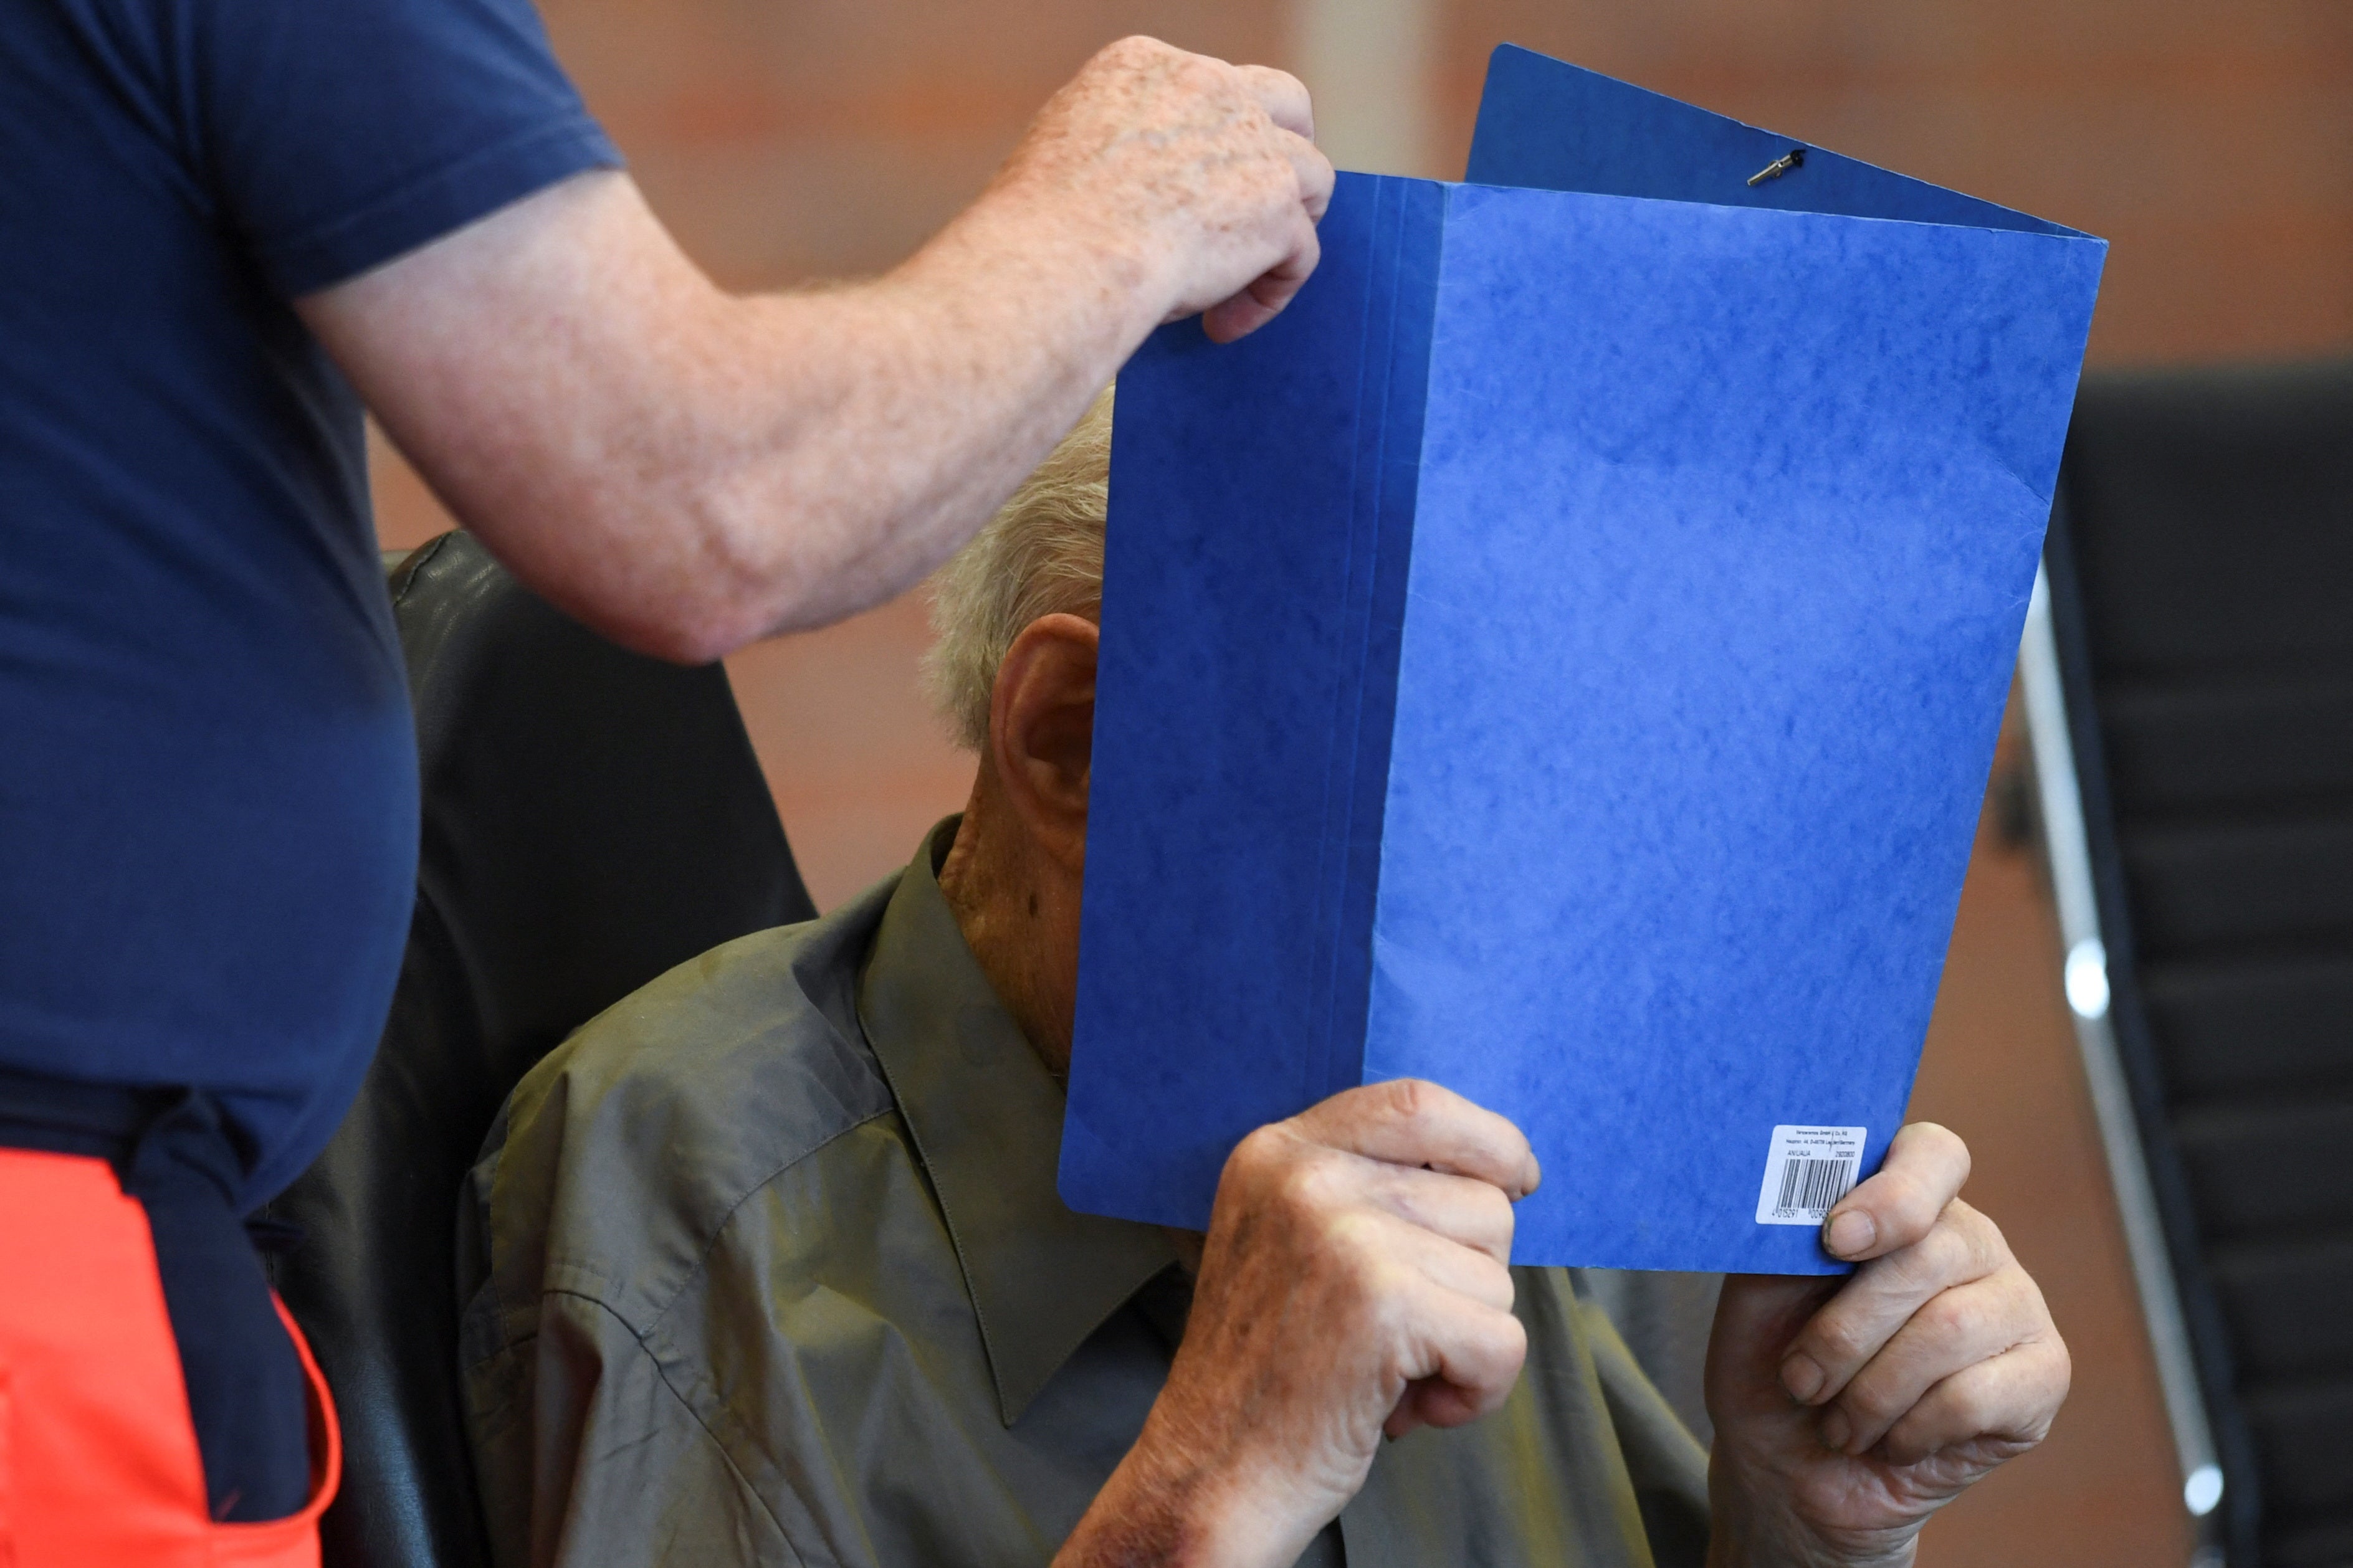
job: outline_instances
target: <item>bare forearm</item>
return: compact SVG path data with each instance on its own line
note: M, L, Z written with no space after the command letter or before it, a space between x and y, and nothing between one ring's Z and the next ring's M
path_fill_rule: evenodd
M1081 237L1029 226L1015 201L978 206L900 269L871 282L818 292L719 300L711 313L707 350L672 379L681 401L660 414L660 440L647 452L642 489L607 489L590 500L603 548L572 559L599 578L578 584L601 605L622 605L659 586L667 602L646 605L650 636L684 629L688 646L660 650L706 658L767 633L823 624L896 595L954 551L1068 428L1158 318L1160 293L1142 279L1108 285L1138 267ZM673 568L655 577L648 569L664 550L679 552Z
M764 375L713 410L706 429L746 433L739 451L699 462L703 529L730 552L735 615L715 633L728 642L829 620L895 595L954 551L1065 432L1164 312L1167 290L1105 237L1055 231L1050 214L1028 212L1016 197L978 205L900 269L874 282L828 292L737 301Z
M296 306L436 490L527 583L620 641L676 658L704 660L772 630L818 625L894 595L958 546L1076 418L1145 334L1170 314L1206 310L1212 336L1232 337L1271 316L1311 268L1331 170L1308 141L1305 95L1291 79L1133 39L1108 47L1050 102L986 195L904 265L871 282L797 294L734 298L717 289L678 251L624 174L578 176Z
M396 284L472 303L396 344L400 373L362 386L379 416L456 513L540 591L624 642L670 657L703 660L774 630L821 624L891 596L938 563L1050 447L1154 322L1151 279L1088 237L1031 227L1018 195L981 203L893 273L855 285L793 294L733 297L713 289L674 251L622 176L596 174L547 193L493 221L505 231L476 239L499 263L478 272L465 235ZM486 346L521 325L511 364L485 363ZM351 315L379 308L364 279L339 303ZM594 300L594 316L545 309L571 300Z
M1134 1447L1125 1456L1053 1561L1053 1568L1281 1568L1296 1561L1327 1517L1320 1501L1284 1483L1269 1464L1249 1462L1227 1409L1223 1418L1205 1418L1195 1403L1164 1391Z
M1192 1518L1187 1487L1176 1479L1154 1475L1149 1461L1132 1452L1103 1489L1053 1560L1054 1568L1222 1568L1208 1531Z

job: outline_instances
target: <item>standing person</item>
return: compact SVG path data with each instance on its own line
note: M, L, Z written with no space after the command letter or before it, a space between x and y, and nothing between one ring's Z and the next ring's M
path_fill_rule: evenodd
M0 0L0 1553L17 1566L314 1562L333 1418L299 1339L270 1297L238 1219L306 1165L344 1112L383 1023L413 901L417 783L402 667L369 523L360 410L370 406L447 502L527 584L628 646L689 661L878 603L922 575L988 515L1153 325L1194 311L1227 340L1277 312L1310 270L1330 178L1296 81L1134 38L1107 48L1050 100L985 195L903 266L868 284L806 296L730 297L679 254L554 61L528 0Z

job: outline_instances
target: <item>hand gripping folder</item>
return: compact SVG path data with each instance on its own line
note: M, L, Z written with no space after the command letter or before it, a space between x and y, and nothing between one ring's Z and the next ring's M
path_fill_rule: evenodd
M1210 345L1195 321L1163 329L1124 370L1117 396L1076 1026L1060 1184L1074 1209L1202 1228L1224 1159L1248 1131L1361 1082L1433 1079L1516 1121L1535 1146L1545 1180L1518 1210L1515 1261L1652 1268L1832 1273L1818 1228L1827 1205L1880 1162L1905 1109L1942 965L2035 570L2105 243L1506 46L1493 59L1465 184L1344 174L1322 231L1323 264L1282 317L1236 346Z

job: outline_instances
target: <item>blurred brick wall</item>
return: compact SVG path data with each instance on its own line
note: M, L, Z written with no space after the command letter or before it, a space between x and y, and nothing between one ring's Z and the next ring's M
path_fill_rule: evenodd
M1413 111L1420 174L1459 174L1487 50L1508 38L1764 125L2100 234L2115 242L2092 345L2095 363L2284 354L2353 349L2353 7L2330 0L1429 0L1418 21L1378 0L1380 28L1430 40L1428 100ZM976 193L1038 102L1102 41L1139 29L1229 58L1298 64L1292 12L1258 5L906 0L542 0L558 48L685 248L731 286L772 286L886 268ZM2050 1443L1948 1510L1923 1542L1926 1568L2067 1563L2131 1568L2186 1560L2175 1473L2057 982L2053 924L2031 855L1989 822L1973 861L1914 1110L1960 1130L1978 1154L1970 1196L2001 1221L2049 1297L2076 1353L2076 1391ZM923 615L912 597L828 631L762 646L729 664L811 888L827 906L902 861L929 821L960 805L971 766L946 747L914 688ZM448 522L394 453L377 451L379 527L388 547L418 542ZM1293 0L1320 8L1304 32L1314 51L1347 49L1355 0ZM1335 125L1377 122L1381 106L1351 102ZM2013 733L1997 775L2018 761Z

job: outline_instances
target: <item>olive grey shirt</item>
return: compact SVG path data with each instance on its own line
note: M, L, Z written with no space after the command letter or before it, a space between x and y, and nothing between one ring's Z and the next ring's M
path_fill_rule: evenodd
M934 830L909 869L820 921L741 938L670 973L584 1026L517 1088L472 1172L460 1216L461 1342L468 1421L500 1565L819 1564L862 1568L1046 1564L1134 1440L1166 1375L1190 1292L1157 1228L1072 1213L1055 1193L1063 1093L992 992L936 885L954 818ZM1419 1431L1380 1450L1364 1489L1301 1560L1312 1565L1698 1565L1706 1532L1704 1455L1563 1270L1517 1269L1514 1276L1530 1354L1506 1405L1470 1427Z

